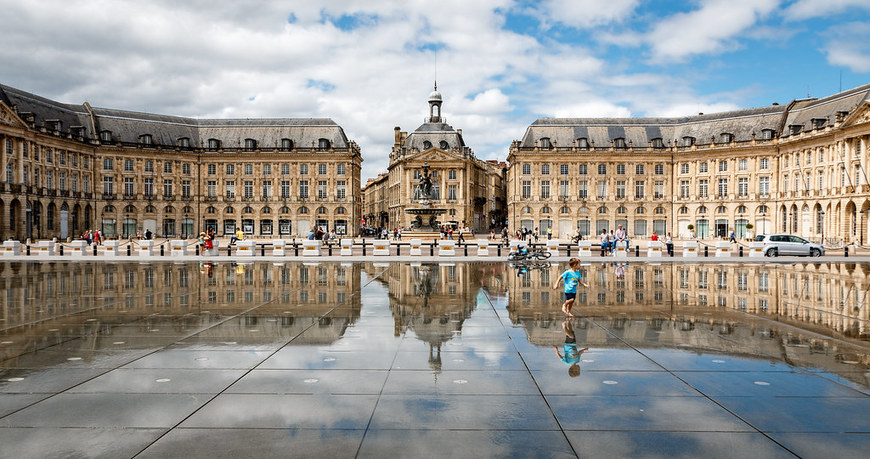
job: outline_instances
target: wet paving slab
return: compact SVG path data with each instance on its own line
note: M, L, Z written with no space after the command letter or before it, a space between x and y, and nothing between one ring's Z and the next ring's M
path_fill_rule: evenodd
M870 442L870 324L867 317L870 267L859 265L630 265L618 275L611 264L588 264L581 268L591 287L579 295L570 320L559 310L563 297L549 288L566 266L556 265L523 271L502 263L305 263L218 265L209 271L194 263L150 263L0 264L0 280L6 280L6 295L0 295L0 439L3 457L259 457L282 456L380 457L387 454L415 456L654 457L864 457Z

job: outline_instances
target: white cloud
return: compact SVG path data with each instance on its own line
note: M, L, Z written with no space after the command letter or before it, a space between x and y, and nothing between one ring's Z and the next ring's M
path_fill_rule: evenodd
M784 12L784 17L789 20L803 20L818 17L826 17L844 12L852 8L870 10L870 3L866 0L827 0L823 1L815 0L799 0L788 6Z
M673 60L681 60L689 56L699 54L717 53L738 47L736 39L763 18L775 10L779 4L779 0L707 0L702 3L700 8L686 13L679 13L659 21L648 35L647 40L652 48L654 59L662 63Z
M855 72L870 72L870 23L864 22L854 22L837 26L829 31L831 37L824 47L828 62L833 65L846 67Z
M587 28L625 21L631 17L639 4L639 0L546 0L540 3L539 9L543 16L544 23L560 23L570 27L579 28Z

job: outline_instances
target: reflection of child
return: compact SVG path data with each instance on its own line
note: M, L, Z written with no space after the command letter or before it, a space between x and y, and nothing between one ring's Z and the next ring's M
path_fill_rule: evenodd
M569 365L568 374L572 377L576 377L580 375L580 369L579 365L580 357L584 352L588 350L588 347L578 351L576 340L570 319L565 319L563 322L562 327L566 335L564 346L564 356L560 354L557 346L553 346L559 358L567 365Z
M570 258L569 263L570 269L563 273L553 286L553 290L557 290L560 282L564 280L564 291L566 299L562 306L562 310L567 316L572 317L571 310L576 298L578 284L582 284L586 289L589 286L583 281L579 270L580 264L580 260L576 258Z

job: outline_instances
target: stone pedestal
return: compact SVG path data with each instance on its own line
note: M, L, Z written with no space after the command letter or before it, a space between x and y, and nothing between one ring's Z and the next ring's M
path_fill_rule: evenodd
M613 251L613 255L615 258L624 259L628 257L628 253L626 245L623 243L619 244L619 242L614 249Z
M373 256L390 256L390 241L387 239L378 239L373 242Z
M272 248L272 256L286 256L285 251L286 241L283 239L276 239L272 241L273 250Z
M88 256L88 246L87 241L81 240L76 240L71 242L71 254L74 256Z
M558 256L559 254L559 245L560 241L558 240L547 240L546 243L546 249L551 255L552 256Z
M421 251L422 244L422 240L420 239L411 239L410 244L410 255L415 256L421 256L422 254L422 249Z
M756 242L754 241L749 243L749 252L748 257L764 257L764 242Z
M255 244L253 240L243 240L235 242L237 247L236 254L237 256L246 257L250 257L254 256Z
M55 255L55 241L38 241L38 254L41 256L51 256Z
M698 257L699 253L698 254L699 245L697 241L690 240L682 242L682 257Z
M649 241L647 248L647 257L654 258L661 258L664 245L661 241Z
M187 244L185 240L170 240L170 248L171 256L175 257L176 256L183 256L187 255Z
M305 239L307 240L303 240L303 251L302 255L307 257L314 256L321 257L321 241L315 240L309 240Z
M353 256L353 239L340 239L340 244L341 248L340 253L341 256Z
M717 241L715 245L716 249L716 257L731 257L730 245L731 245L729 241Z
M578 257L581 258L592 257L592 240L582 240L578 242Z
M478 249L477 256L489 256L489 241L486 239L477 239L477 247Z
M119 256L119 252L120 242L117 240L110 240L104 242L104 255L106 256L115 257Z
M218 256L219 254L219 247L220 243L219 240L215 239L211 241L212 243L212 248L210 249L206 249L205 251L208 256Z
M21 245L19 241L9 240L11 241L3 241L3 255L16 256L20 254L20 247Z
M455 250L456 240L439 240L439 245L438 256L455 256L456 254Z

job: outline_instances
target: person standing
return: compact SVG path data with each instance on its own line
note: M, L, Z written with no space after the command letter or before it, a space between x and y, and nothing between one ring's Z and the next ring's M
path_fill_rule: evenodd
M576 258L570 258L569 263L570 269L566 270L553 285L553 290L557 290L560 283L564 281L564 287L565 301L562 306L562 311L569 317L573 317L571 310L575 301L577 292L578 284L582 284L586 289L589 286L583 281L581 273L579 272L580 260Z
M671 234L669 231L666 236L665 241L667 252L669 256L673 256L673 247L674 247Z
M547 230L547 236L548 240L551 240L552 238L552 227L548 227Z
M605 256L608 252L608 237L607 233L605 229L602 229L601 232L600 238L601 256Z

